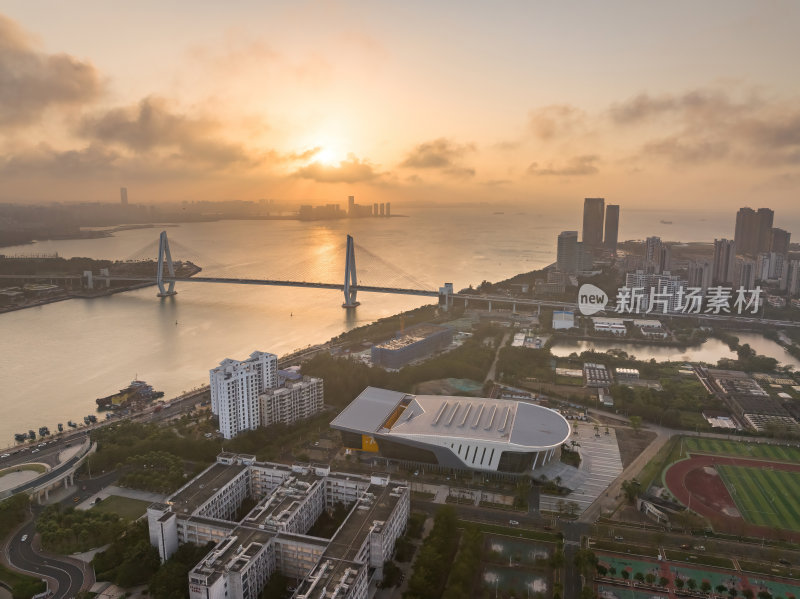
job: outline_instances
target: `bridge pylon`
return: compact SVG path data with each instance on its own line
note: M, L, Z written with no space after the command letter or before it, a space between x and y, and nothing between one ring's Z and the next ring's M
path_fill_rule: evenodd
M174 278L175 274L174 266L172 260L166 231L162 231L160 236L157 275L156 282L158 286L159 290L156 297L164 297L173 296L177 293L174 289L175 285L175 281L171 279L168 283L168 288L165 289L164 280L164 267L166 262L168 276Z
M357 280L353 237L348 234L347 237L344 286L344 296L345 300L341 307L345 308L353 308L361 304L357 300Z

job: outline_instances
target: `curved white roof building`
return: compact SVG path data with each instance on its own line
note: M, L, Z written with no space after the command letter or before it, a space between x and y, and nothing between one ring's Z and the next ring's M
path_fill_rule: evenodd
M533 404L507 400L448 396L414 395L372 387L368 387L331 422L331 427L342 432L344 444L348 448L377 453L391 459L437 465L445 468L466 469L513 474L524 474L548 462L557 455L561 445L569 440L570 424L558 412Z

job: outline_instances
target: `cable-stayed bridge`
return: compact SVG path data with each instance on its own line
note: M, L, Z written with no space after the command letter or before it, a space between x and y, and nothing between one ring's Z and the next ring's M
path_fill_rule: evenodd
M82 275L0 275L0 279L59 280L74 280L83 279L82 283L91 288L96 280L109 284L115 281L158 285L158 297L176 296L176 283L210 283L326 289L342 291L344 297L343 308L351 308L358 305L357 292L396 294L427 297L438 297L440 305L449 306L456 302L492 310L494 305L507 305L515 313L518 306L539 310L543 307L559 310L578 311L577 303L552 300L463 292L455 294L451 283L446 283L438 289L419 281L415 277L354 243L352 236L348 235L343 246L319 248L319 255L312 266L307 260L290 265L285 269L289 276L264 278L212 276L177 275L175 266L179 261L174 261L166 231L162 231L158 241L158 261L155 275L111 273L104 267L98 275L86 270ZM694 318L702 322L729 322L790 327L800 327L800 322L760 318L756 316L683 313L671 312L667 314L653 313L652 317ZM343 249L345 256L342 283L320 281L336 269L336 259ZM151 263L157 244L152 242L129 257L129 261L141 261L144 257ZM367 284L357 278L356 251L365 259L360 268L361 272L367 272L374 280ZM184 252L196 255L196 251L173 242L173 246ZM601 312L615 315L614 305ZM200 258L214 265L214 259ZM254 262L242 266L250 267Z
M176 295L175 285L179 283L212 283L327 289L343 291L344 298L343 307L350 308L359 305L357 298L358 292L397 294L416 296L438 297L452 294L452 285L447 284L438 290L428 288L408 274L382 260L364 248L359 248L360 252L366 254L393 273L400 275L400 282L406 282L408 286L401 286L389 284L377 285L366 285L358 281L355 252L356 246L352 236L348 235L345 246L344 278L342 283L331 283L316 281L284 279L208 276L177 276L166 231L162 231L159 239L156 277L111 274L105 271L99 275L93 275L93 280L106 281L154 282L158 287L158 297L166 297ZM293 272L308 272L295 266Z

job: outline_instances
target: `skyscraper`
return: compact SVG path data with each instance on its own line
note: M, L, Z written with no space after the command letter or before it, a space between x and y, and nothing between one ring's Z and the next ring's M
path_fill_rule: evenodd
M120 190L121 205L123 206L127 206L128 204L127 189L126 187L121 187Z
M585 198L584 206L583 219L582 239L583 243L590 247L598 247L602 245L603 239L604 209L604 198Z
M719 285L732 284L734 280L736 252L736 245L734 241L725 239L715 239L714 246L714 253L712 277L712 282Z
M752 208L744 207L737 212L735 234L734 240L736 244L737 251L741 254L753 256L770 250L772 235L772 228L774 213L771 209L761 208L756 212Z
M771 246L773 222L774 218L774 211L767 208L759 208L757 212L757 252L769 252Z
M771 244L770 251L781 254L788 254L791 236L791 233L785 230L778 228L773 228L771 232Z
M604 242L604 246L613 253L616 254L618 239L619 218L620 210L619 205L608 205L606 208L605 219Z
M354 196L348 196L348 215L351 216L355 216L355 205Z
M258 351L252 353L249 359L242 361L227 359L221 362L219 366L210 371L211 409L219 418L219 430L226 439L234 438L240 431L256 429L261 422L259 394L277 386L277 355Z
M788 265L786 277L787 281L787 294L792 297L800 296L800 260L791 260Z
M751 208L747 207L743 207L737 212L735 230L734 240L737 250L742 254L752 254L756 253L757 243L757 220L755 211Z
M748 258L736 258L735 262L733 286L737 288L742 287L748 290L755 287L757 265L755 260Z
M705 291L707 289L711 286L712 280L712 264L705 260L689 261L687 272L688 285L691 287L698 287Z
M557 265L559 270L568 273L573 273L577 270L578 235L578 231L563 231L558 235L557 250Z

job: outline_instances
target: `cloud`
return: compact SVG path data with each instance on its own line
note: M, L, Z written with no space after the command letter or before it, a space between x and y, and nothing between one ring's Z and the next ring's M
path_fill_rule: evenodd
M100 95L102 87L100 77L93 65L76 59L66 54L47 54L37 50L29 37L15 22L0 14L0 126L17 128L36 122L46 110L56 107L66 107L84 104L92 101Z
M455 166L445 169L443 172L447 175L454 178L459 179L467 179L475 176L476 172L475 168L467 167L461 167Z
M594 164L599 161L599 157L595 155L583 155L569 159L566 164L559 167L554 167L551 163L545 168L541 168L537 162L533 162L527 169L528 174L539 176L586 176L598 173L599 169Z
M439 138L435 140L417 145L407 156L405 160L401 163L402 167L423 169L434 168L453 168L464 155L475 150L474 144L467 144L463 145L457 144L445 138Z
M677 137L672 137L648 143L642 148L645 154L662 156L677 164L701 164L725 158L730 152L730 145L723 141L697 140L683 140Z
M326 165L316 161L295 171L292 176L308 179L323 183L352 183L372 181L376 180L381 176L375 170L372 164L365 160L360 160L350 153L347 160L340 162L338 166Z
M750 112L763 104L756 95L750 94L740 101L735 100L730 94L718 89L695 89L680 95L664 94L655 97L645 93L620 103L613 104L608 111L613 122L620 125L640 124L664 116L674 116L684 121L717 121L721 119Z
M97 145L90 145L83 149L62 151L57 150L46 144L40 144L34 147L26 149L4 159L0 158L0 172L8 176L29 175L34 174L38 176L44 174L51 176L70 178L80 178L89 175L94 176L106 173L115 167L120 157L119 154Z
M237 163L247 163L253 161L241 145L225 141L219 136L222 126L220 122L208 117L183 114L173 109L166 99L152 96L143 99L136 105L111 109L82 119L78 131L83 137L108 144L117 144L137 154L148 154L162 149L170 159L205 163L213 167L221 168Z
M645 141L640 148L640 153L646 156L662 157L678 164L701 164L725 160L734 164L763 167L777 167L800 164L800 100L796 98L785 100L765 99L753 92L703 88L676 95L664 94L657 96L642 94L624 102L612 105L608 111L613 125L628 127L656 122L667 134Z
M571 105L565 104L555 104L534 110L529 113L529 129L535 136L542 140L549 140L571 134L584 127L586 115L583 111Z

